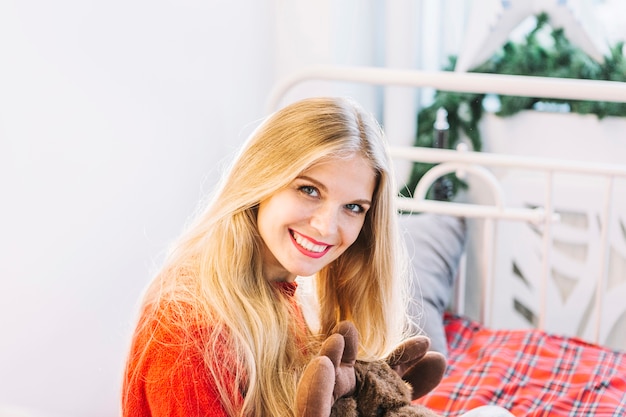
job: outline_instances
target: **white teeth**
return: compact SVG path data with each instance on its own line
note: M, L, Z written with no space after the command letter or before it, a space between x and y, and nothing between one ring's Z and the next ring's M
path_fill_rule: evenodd
M304 238L298 234L294 232L293 231L293 236L295 240L300 246L309 251L317 253L320 253L326 250L328 246L324 245L317 245Z

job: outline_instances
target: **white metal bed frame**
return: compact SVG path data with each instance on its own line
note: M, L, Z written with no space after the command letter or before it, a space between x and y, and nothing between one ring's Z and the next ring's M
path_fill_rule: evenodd
M391 147L390 153L393 158L437 164L424 175L411 198L397 197L400 210L416 212L430 212L485 219L485 229L484 256L491 259L494 253L493 241L495 237L494 220L514 220L531 222L543 227L543 254L541 271L540 307L538 328L544 329L547 304L547 280L550 272L551 232L552 222L560 220L554 210L553 193L554 173L582 174L606 178L602 215L601 250L602 261L597 276L598 290L596 291L594 341L599 342L602 317L602 302L606 281L609 251L608 231L612 205L615 198L613 185L616 178L626 178L626 165L596 163L476 152L410 147ZM432 72L366 67L315 67L298 72L276 85L270 94L268 108L271 112L277 109L287 92L297 85L306 81L315 80L339 81L391 86L431 87L439 90L474 93L488 93L558 99L567 99L626 102L626 83L605 81L436 71ZM547 176L544 206L534 209L510 207L505 204L503 191L497 179L488 168L494 167L521 168L544 172ZM452 172L462 175L469 173L476 175L490 188L496 204L488 205L432 201L424 197L435 179ZM491 318L493 261L486 260L487 270L483 276L483 290L482 299L488 301L481 304L480 320L488 325ZM464 312L463 297L465 290L465 280L461 275L455 305L457 311Z

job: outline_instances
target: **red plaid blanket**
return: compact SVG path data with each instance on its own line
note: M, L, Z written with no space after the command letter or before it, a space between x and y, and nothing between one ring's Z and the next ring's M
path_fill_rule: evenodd
M457 316L447 315L445 321L449 349L448 368L441 384L432 392L417 401L446 416L454 416L481 405L496 404L508 409L516 416L626 416L626 353L612 350L588 343L576 338L562 337L536 330L490 330L471 320Z

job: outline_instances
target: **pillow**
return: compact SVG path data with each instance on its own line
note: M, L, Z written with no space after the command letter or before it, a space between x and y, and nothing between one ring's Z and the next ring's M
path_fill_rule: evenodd
M400 229L405 239L410 260L411 276L411 298L408 308L409 316L415 327L411 330L415 333L424 333L431 338L431 349L447 355L447 347L443 319L443 315L451 300L461 256L464 252L467 232L465 218L446 215L426 213L411 215L401 215L399 219Z

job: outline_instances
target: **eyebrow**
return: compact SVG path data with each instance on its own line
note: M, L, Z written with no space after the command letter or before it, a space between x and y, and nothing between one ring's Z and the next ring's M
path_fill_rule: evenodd
M324 184L317 180L311 177L305 175L301 175L296 177L296 179L299 179L308 181L312 183L324 192L328 192L327 188ZM352 204L367 205L371 206L372 204L371 200L365 199L356 199L349 204Z

